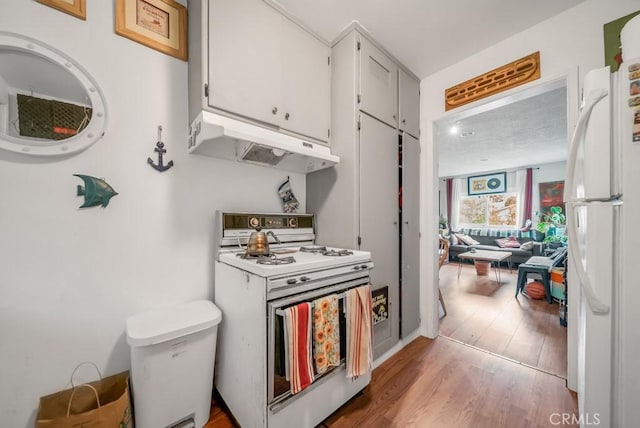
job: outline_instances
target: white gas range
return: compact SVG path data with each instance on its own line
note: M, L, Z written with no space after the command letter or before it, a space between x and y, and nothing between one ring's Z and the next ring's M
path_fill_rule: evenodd
M353 380L347 379L344 361L346 350L346 323L342 309L340 327L342 364L318 377L309 387L292 396L284 368L285 363L283 317L284 308L332 294L342 297L345 290L368 284L373 263L369 252L315 245L315 216L306 214L265 214L216 212L216 249L214 302L223 311L223 320L218 331L218 354L216 358L216 388L238 422L242 427L314 427L368 385L371 377L370 373ZM274 233L279 241L271 237L269 242L270 254L256 258L248 258L244 249L255 226Z

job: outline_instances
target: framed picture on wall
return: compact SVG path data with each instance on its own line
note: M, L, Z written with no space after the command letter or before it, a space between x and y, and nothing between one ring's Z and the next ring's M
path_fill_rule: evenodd
M553 206L561 206L565 211L565 206L563 201L564 193L564 181L556 181L552 182L539 183L540 213L543 214L548 214Z
M506 193L506 172L501 172L499 173L495 173L468 177L468 195L471 196L489 194L502 193Z
M81 19L86 21L86 0L36 0L40 3L46 5L64 12Z
M116 0L115 13L115 30L117 34L174 57L187 61L187 8L173 0Z

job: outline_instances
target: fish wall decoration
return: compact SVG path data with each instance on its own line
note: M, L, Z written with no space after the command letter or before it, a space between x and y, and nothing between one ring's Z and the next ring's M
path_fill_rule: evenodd
M104 209L109 203L110 199L119 194L105 180L86 175L76 174L72 174L83 180L85 186L79 185L77 187L77 196L84 196L84 203L79 208L91 207L101 205Z

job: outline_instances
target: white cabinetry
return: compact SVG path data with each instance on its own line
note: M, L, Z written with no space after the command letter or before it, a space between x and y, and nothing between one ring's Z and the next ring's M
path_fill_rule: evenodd
M222 111L259 123L323 141L328 142L330 115L330 48L323 42L262 0L204 0L191 2L189 7L190 23L189 27L190 59L189 69L190 99L190 120L194 119L200 110Z
M399 110L399 129L409 134L414 137L418 138L419 134L420 82L400 68L398 76L399 98L398 106Z
M419 305L420 301L419 284L419 269L420 265L419 242L420 238L419 223L419 185L420 149L419 141L405 132L402 135L402 166L401 183L402 189L401 222L401 306L402 313L401 332L403 337L416 330L420 324Z
M359 173L359 204L360 214L359 223L360 249L371 252L375 267L371 273L373 290L388 286L388 319L377 324L374 329L374 342L377 355L393 346L398 341L399 317L399 261L398 172L398 139L396 130L365 114L360 114L359 151L360 164Z
M330 89L331 69L330 62L331 48L318 40L311 34L303 30L295 23L283 17L282 36L283 54L281 112L279 125L283 128L304 135L325 141L329 140L330 116Z
M359 81L359 109L391 126L396 128L398 110L397 106L398 92L398 66L369 40L359 35L357 45L360 54Z
M317 216L317 241L325 245L358 248L370 251L375 266L371 274L373 290L388 287L388 319L374 325L374 357L378 357L398 343L400 336L400 215L398 199L400 173L398 160L400 135L397 125L398 109L398 64L379 48L357 26L335 43L332 52L331 119L331 151L342 159L334 168L307 174L307 210ZM415 330L419 321L419 302L418 265L415 261L419 256L415 242L407 240L414 258L404 264L412 273L402 274L411 278L408 284L413 289L406 293L412 301L407 306L411 311L409 326ZM417 155L407 170L411 176L402 178L417 187L419 171L414 162L418 161ZM418 239L418 213L408 215L411 226L408 230ZM418 210L418 192L410 189L413 204L407 210ZM420 148L414 139L411 156Z

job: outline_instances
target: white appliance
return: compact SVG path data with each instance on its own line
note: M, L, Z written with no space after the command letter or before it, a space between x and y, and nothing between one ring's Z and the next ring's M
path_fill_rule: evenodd
M198 154L277 168L300 173L307 173L331 167L339 163L339 157L331 154L330 147L286 134L276 129L271 129L210 112L202 111L194 120L190 127L189 152Z
M285 367L285 339L283 325L283 308L331 294L337 294L341 302L345 290L370 283L370 272L373 267L370 252L322 247L315 244L315 217L308 214L261 214L216 212L215 228L216 252L214 302L222 310L223 318L219 331L215 383L217 390L241 427L315 427L370 383L371 372L354 380L347 379L344 358L346 351L346 323L342 303L340 303L340 342L341 365L317 376L312 384L295 395L291 394ZM280 244L269 235L270 256L248 257L243 249L256 227L276 235Z
M622 427L637 426L640 416L637 400L640 395L640 379L636 363L640 350L637 333L640 297L636 267L640 248L640 231L637 224L640 217L640 64L640 58L625 57L625 61L616 73L610 73L609 67L591 71L585 76L583 88L583 105L569 149L565 196L569 242L568 288L569 314L569 370L577 363L578 416L581 426ZM640 25L639 16L634 25Z

